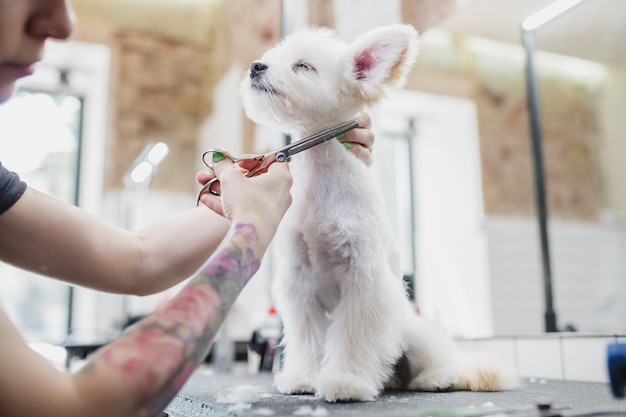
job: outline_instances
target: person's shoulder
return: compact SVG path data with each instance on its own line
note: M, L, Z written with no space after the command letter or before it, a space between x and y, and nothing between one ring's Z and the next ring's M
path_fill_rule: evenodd
M27 187L26 183L20 179L18 174L5 168L0 160L0 215L10 208L11 208L24 193Z

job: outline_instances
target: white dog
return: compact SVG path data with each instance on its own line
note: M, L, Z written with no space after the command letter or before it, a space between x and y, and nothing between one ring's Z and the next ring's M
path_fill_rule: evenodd
M510 388L515 380L494 362L463 355L441 328L416 314L406 294L399 265L399 255L386 214L382 196L366 166L334 140L300 153L293 160L293 204L287 213L279 231L282 269L273 286L276 304L284 324L284 369L274 378L278 391L289 394L314 393L328 401L371 401L385 388L404 388L429 391L446 390L494 391ZM265 53L261 59L253 63L241 86L242 99L247 115L257 123L277 126L297 139L320 131L355 117L358 112L381 98L385 88L402 86L417 56L418 38L416 31L409 25L392 25L370 31L349 44L340 41L330 29L310 28L293 34Z

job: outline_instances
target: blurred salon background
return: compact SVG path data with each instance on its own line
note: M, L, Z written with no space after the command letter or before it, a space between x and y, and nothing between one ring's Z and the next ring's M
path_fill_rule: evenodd
M525 355L547 357L545 366L534 362L527 374L605 381L599 355L607 340L626 336L626 45L626 3L622 0L557 1L551 0L229 0L73 0L79 21L72 41L52 44L34 75L21 81L15 99L0 108L0 124L20 140L0 141L3 162L33 186L78 205L114 224L133 230L195 205L195 173L204 168L199 157L207 147L223 147L235 153L263 152L284 143L283 133L256 126L243 114L238 95L239 83L250 63L287 34L309 24L330 26L347 42L375 26L402 22L414 25L422 35L419 59L404 90L393 93L370 110L376 135L373 170L384 189L389 214L402 247L404 277L420 313L439 322L467 348L495 347L525 373ZM117 336L129 323L153 311L179 288L149 297L111 295L47 280L3 264L0 268L0 303L32 345L67 365L74 354L81 357ZM230 345L235 359L245 359L253 332L274 315L270 286L280 248L274 247L257 275L239 298L220 336ZM568 351L570 358L595 356L588 368L569 370L563 366ZM556 2L562 9L537 15ZM549 368L554 355L560 356L559 368Z

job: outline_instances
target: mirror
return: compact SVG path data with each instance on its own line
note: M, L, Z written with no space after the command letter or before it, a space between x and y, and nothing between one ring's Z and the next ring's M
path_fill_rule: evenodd
M553 306L558 330L576 330L582 333L616 334L626 330L626 236L625 232L626 194L626 143L623 136L624 127L623 109L626 102L626 51L621 40L626 34L626 4L618 0L590 0L581 2L571 9L534 30L535 40L534 62L539 100L539 116L542 135L549 261L551 269ZM452 47L464 53L465 79L469 79L478 110L487 238L490 249L489 257L494 334L531 334L545 331L544 317L547 307L535 191L531 141L526 100L525 57L521 44L521 20L548 5L551 1L506 2L475 0L442 22L438 28L454 35Z

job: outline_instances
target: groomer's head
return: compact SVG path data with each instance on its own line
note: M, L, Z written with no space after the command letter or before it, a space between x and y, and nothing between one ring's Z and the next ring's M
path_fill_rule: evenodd
M0 103L11 97L17 80L33 73L35 63L42 59L44 45L47 39L65 40L71 35L74 23L74 14L69 0L0 0Z

